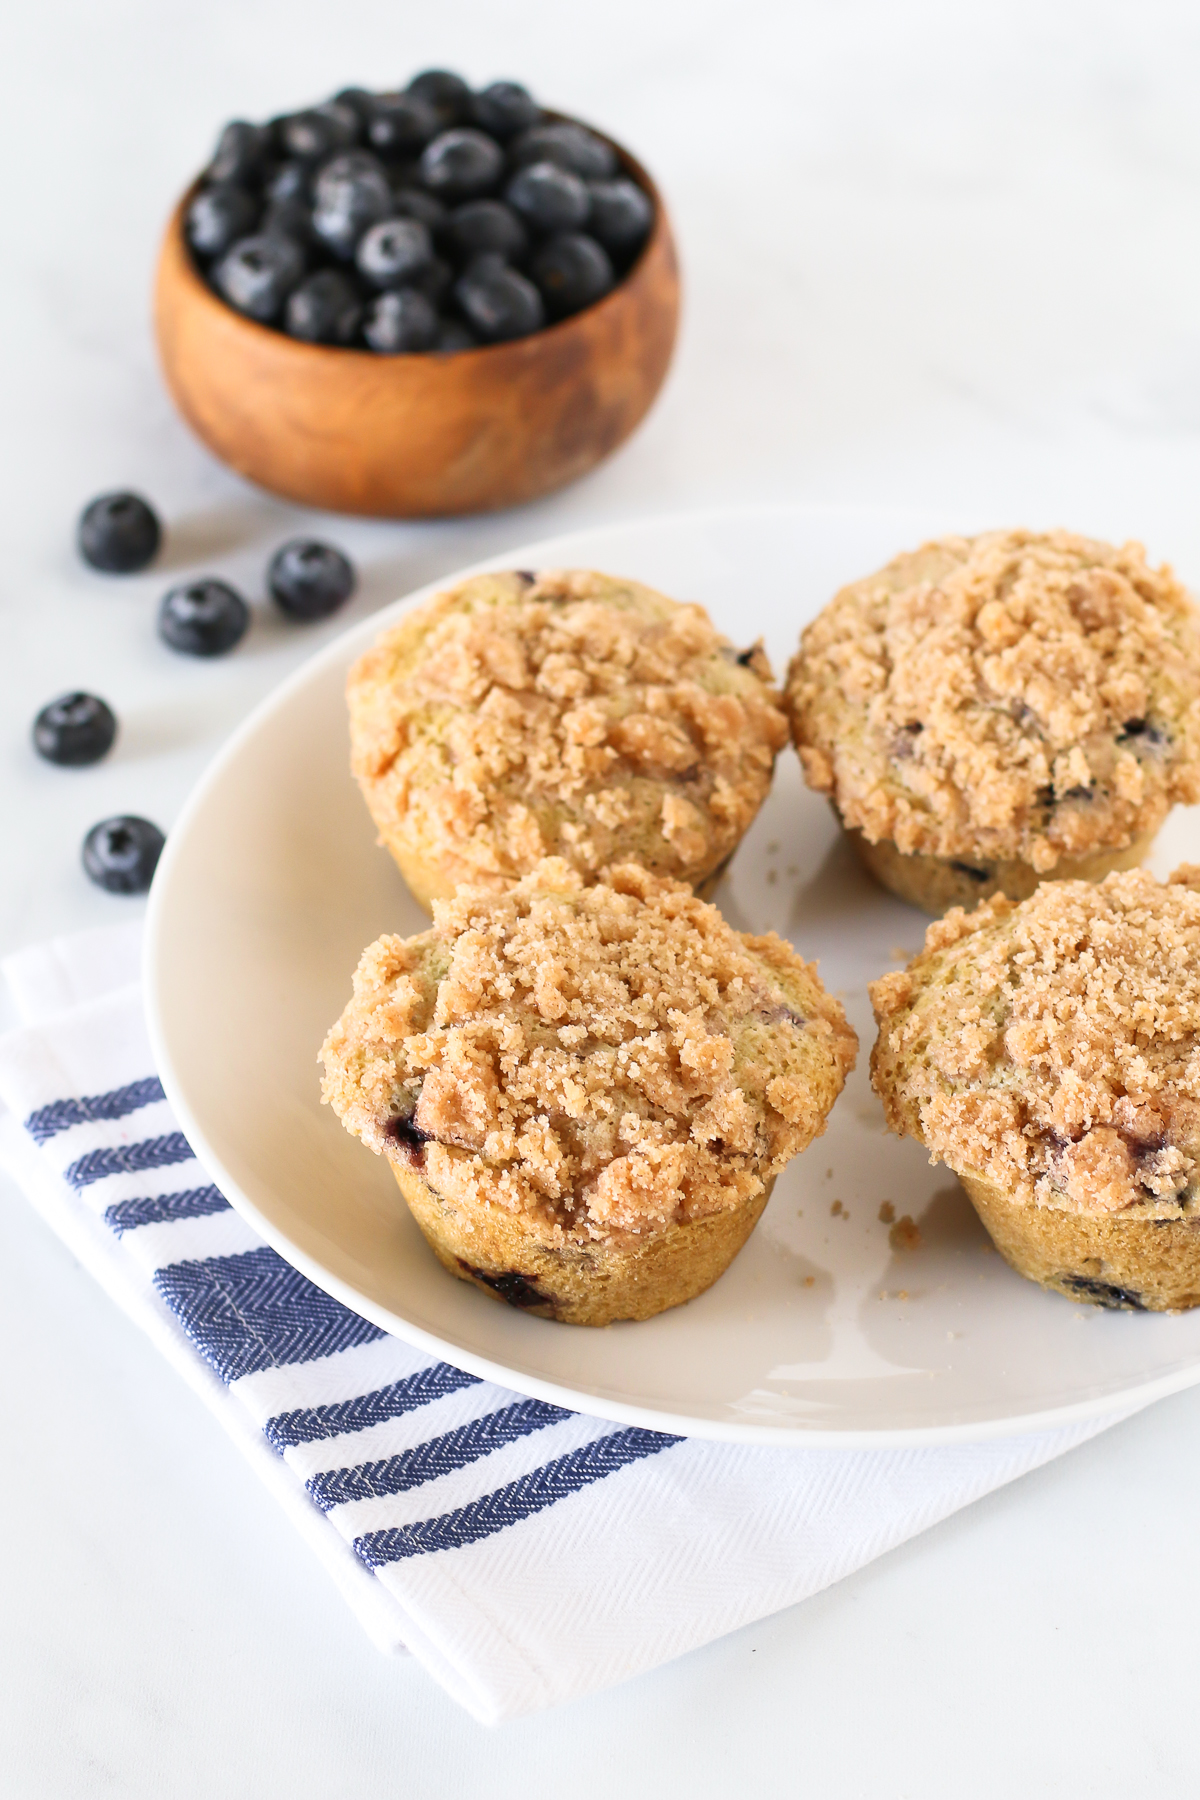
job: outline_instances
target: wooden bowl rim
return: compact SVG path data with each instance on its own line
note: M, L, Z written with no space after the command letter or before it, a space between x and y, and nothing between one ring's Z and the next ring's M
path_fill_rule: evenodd
M172 273L198 302L216 310L223 321L273 344L277 354L303 359L345 360L348 356L383 370L456 366L462 370L465 360L519 351L529 356L531 347L552 336L558 339L573 328L622 302L635 278L643 270L653 250L674 242L660 190L643 165L615 139L568 115L543 109L544 121L581 124L613 149L623 170L630 172L654 203L654 223L637 258L610 292L580 311L519 338L478 345L463 350L381 353L357 346L327 345L296 339L275 326L249 318L218 296L201 274L184 234L183 222L188 205L204 183L204 172L199 173L184 191L171 214L162 245L159 268L161 281L169 254L174 252Z

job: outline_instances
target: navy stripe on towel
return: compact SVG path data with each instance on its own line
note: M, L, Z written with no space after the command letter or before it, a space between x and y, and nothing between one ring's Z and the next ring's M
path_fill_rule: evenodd
M552 1505L558 1501L636 1461L655 1454L682 1440L677 1437L640 1428L627 1428L594 1441L457 1510L411 1525L367 1533L354 1540L354 1550L369 1567L377 1569L390 1563L434 1551L459 1547L483 1539Z
M480 1378L440 1362L381 1389L346 1400L280 1414L268 1420L263 1429L268 1441L281 1453L289 1447L354 1432L413 1411L446 1394L477 1383Z
M192 1159L193 1151L182 1133L174 1132L160 1137L133 1144L99 1148L80 1157L65 1170L65 1179L78 1191L113 1174L139 1173Z
M165 1098L158 1076L151 1076L104 1094L59 1100L34 1111L25 1121L25 1127L41 1146L61 1132L81 1123L116 1119Z
M348 1501L387 1496L406 1491L474 1462L497 1448L572 1416L567 1410L531 1398L476 1419L420 1445L386 1459L317 1474L305 1483L311 1496L323 1512Z
M103 1219L119 1236L128 1230L147 1225L203 1216L229 1209L229 1203L215 1186L210 1185L197 1189L124 1201L108 1206Z
M154 1285L177 1317L195 1346L226 1383L268 1368L314 1360L383 1337L386 1333L327 1295L267 1246L243 1253L175 1264L154 1272Z

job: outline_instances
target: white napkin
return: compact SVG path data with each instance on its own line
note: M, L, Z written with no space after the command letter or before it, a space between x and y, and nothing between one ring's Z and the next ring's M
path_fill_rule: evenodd
M737 1447L616 1426L499 1389L416 1352L323 1294L254 1236L192 1156L152 1070L139 989L139 926L63 938L19 953L2 965L23 1026L0 1039L0 1156L44 1218L209 1404L332 1574L378 1646L408 1649L479 1722L496 1723L612 1685L813 1594L975 1499L1100 1432L1132 1409L1047 1432L976 1445L880 1451Z

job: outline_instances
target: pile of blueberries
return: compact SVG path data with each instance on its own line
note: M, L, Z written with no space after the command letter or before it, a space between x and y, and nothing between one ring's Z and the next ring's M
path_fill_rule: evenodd
M457 74L433 69L416 76L403 91L374 94L350 87L323 104L262 124L228 123L186 217L186 235L195 259L217 293L241 313L310 343L365 347L380 353L451 352L526 336L601 299L634 264L654 220L652 199L620 169L613 146L578 123L548 121L524 86L501 80L475 93Z
M158 635L173 650L206 658L226 653L240 641L249 626L250 612L245 599L230 585L209 576L171 588L159 603ZM84 561L100 572L119 575L138 572L151 563L161 544L162 528L155 510L139 494L123 491L101 495L85 508L77 528L77 546ZM301 622L328 617L346 601L355 586L355 568L340 550L311 538L286 542L272 557L267 570L268 593L286 616ZM111 707L97 695L77 690L58 697L39 710L32 727L33 747L42 758L63 767L86 767L107 756L117 737L118 721ZM166 839L153 822L134 815L119 815L94 825L84 839L81 861L90 879L110 892L133 894L147 891Z

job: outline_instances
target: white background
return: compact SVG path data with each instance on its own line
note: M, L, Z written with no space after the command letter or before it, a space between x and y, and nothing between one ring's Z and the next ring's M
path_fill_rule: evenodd
M557 0L208 0L43 0L7 14L2 132L0 691L0 949L137 910L87 887L76 860L82 830L109 811L143 811L169 827L194 776L251 702L349 618L478 556L574 526L743 500L829 500L948 509L968 522L1055 524L1143 541L1200 585L1200 11L1184 4L1054 0L690 0ZM210 1418L6 1187L0 1195L0 1790L12 1796L290 1797L692 1793L842 1796L1194 1795L1199 1777L1192 1626L1200 1593L1200 1393L1170 1400L806 1604L612 1693L492 1733L472 1724L410 1663L380 1659ZM263 562L302 515L255 493L211 462L172 414L156 373L147 304L156 240L171 204L228 116L266 117L352 82L386 87L435 62L481 82L508 75L627 142L657 174L678 226L688 290L674 374L648 424L610 464L572 491L519 513L438 525L315 523L356 555L363 584L347 615L306 632L257 609L253 633L226 664L174 658L153 637L153 604L174 572L226 574L260 600ZM73 518L92 493L128 483L156 499L172 533L157 569L122 583L91 575L73 559ZM43 701L76 684L105 693L124 723L117 751L94 771L62 772L34 760L27 723Z

